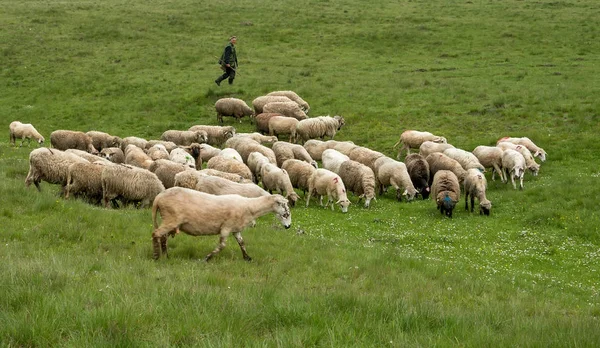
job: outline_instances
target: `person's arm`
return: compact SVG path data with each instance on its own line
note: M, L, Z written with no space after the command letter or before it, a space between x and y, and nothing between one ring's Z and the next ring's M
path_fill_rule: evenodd
M228 45L225 49L224 56L224 62L226 67L230 67L230 59L232 51L231 47L229 46Z

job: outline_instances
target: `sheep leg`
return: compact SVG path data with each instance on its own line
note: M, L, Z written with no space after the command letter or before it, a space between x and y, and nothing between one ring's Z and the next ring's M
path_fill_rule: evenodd
M251 261L252 260L250 256L248 255L246 250L244 241L242 237L241 232L238 232L234 233L234 237L235 237L239 245L243 255L244 260L249 261Z
M153 258L156 260L160 259L161 251L166 255L167 251L167 242L166 242L168 235L172 233L179 228L177 226L173 226L162 224L152 233L153 249Z
M467 210L469 210L468 205L468 193L465 189L465 210L469 211Z
M514 189L516 189L515 176L516 175L511 175L511 181Z
M223 235L220 235L219 243L215 249L210 253L206 256L204 260L207 262L215 255L219 253L226 245L226 239L227 237Z
M475 198L474 195L471 195L471 214L474 210L474 202Z
M160 237L161 252L162 254L163 255L168 258L167 247L167 235Z

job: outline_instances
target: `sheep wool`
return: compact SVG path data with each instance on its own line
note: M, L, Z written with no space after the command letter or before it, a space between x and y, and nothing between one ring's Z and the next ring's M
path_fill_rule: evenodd
M254 116L254 112L243 100L236 98L221 98L215 103L215 107L217 114L217 120L221 125L223 122L223 116L235 117L241 124L241 120L245 115L250 117Z
M290 99L299 105L304 112L307 113L309 112L310 108L309 104L295 92L293 91L288 90L286 91L274 91L267 94L267 96L284 96Z
M469 208L469 197L470 195L471 208L471 212L475 211L474 210L474 202L476 196L479 201L480 215L484 215L489 216L492 204L486 197L486 193L487 183L486 179L484 175L476 169L468 169L464 184L465 198L465 208L468 212Z
M41 181L60 185L64 188L67 182L68 172L69 166L74 163L90 163L87 160L74 154L55 149L45 148L41 147L30 152L29 159L30 167L25 182L27 188L33 183L40 192L41 190L39 185Z
M406 166L409 175L414 187L421 195L423 199L429 199L430 189L429 185L430 173L429 165L424 157L419 154L410 154L406 156L406 157L404 162Z
M86 151L93 154L97 154L99 152L93 146L91 137L84 133L79 131L63 130L56 130L51 133L50 138L52 147L63 151L69 149L76 149Z
M252 101L252 104L255 111L256 115L263 113L263 109L266 104L270 102L292 102L294 101L285 96L281 95L269 95L267 96L260 96L256 98Z
M264 113L278 113L288 117L292 117L299 120L303 120L308 118L305 112L294 102L271 102L264 105L263 110Z
M202 131L206 132L207 139L205 143L206 143L212 146L220 146L226 142L226 140L232 137L236 134L236 129L232 126L221 126L199 125L194 125L187 130L192 131Z
M16 146L16 139L21 139L20 148L25 140L26 138L29 146L32 138L40 145L44 144L45 139L35 128L32 124L24 124L19 121L14 121L10 123L9 127L10 143L14 146Z
M295 159L288 159L282 163L281 168L287 172L291 183L293 187L302 190L306 198L306 192L309 188L308 181L310 177L314 172L316 168L304 161L299 160Z
M340 176L326 169L319 168L315 170L308 180L309 189L306 195L306 206L309 206L310 199L313 195L318 195L320 205L323 206L322 200L324 195L327 195L327 203L325 204L325 208L331 204L332 212L334 209L334 204L339 204L341 209L342 213L347 213L350 202L347 196L346 189Z
M458 202L461 193L458 178L452 171L446 170L438 170L433 177L433 182L431 188L432 194L436 201L437 209L440 210L441 214L451 218L454 208Z
M120 137L111 135L105 132L97 131L89 131L85 133L92 139L92 145L99 151L105 148L112 147L121 147L122 140Z
M339 173L338 173L342 180L346 189L359 197L358 202L360 203L363 198L365 199L364 208L369 208L371 200L375 199L375 178L372 169L356 161L349 160L342 163L339 168Z
M104 206L108 208L109 201L120 198L123 203L136 202L140 202L142 207L148 207L159 193L166 189L158 177L153 173L145 169L132 166L120 165L112 165L103 167L101 179L102 185Z

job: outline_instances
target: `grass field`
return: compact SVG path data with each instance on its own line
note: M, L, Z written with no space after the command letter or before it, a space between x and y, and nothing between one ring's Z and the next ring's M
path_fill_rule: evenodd
M597 208L600 195L599 135L600 4L592 0L535 1L336 1L320 0L210 1L4 1L0 17L0 119L6 130L0 148L0 345L13 347L84 346L252 346L410 347L465 346L597 347L600 342L600 218ZM99 130L123 137L132 135L156 140L166 129L186 129L195 124L216 124L214 101L228 96L250 101L273 90L296 90L311 106L310 116L342 114L347 122L335 139L348 140L395 157L393 146L404 129L418 129L446 136L451 144L470 151L478 145L492 145L502 136L528 136L549 153L537 177L526 174L523 192L489 178L488 197L494 204L489 218L465 212L463 196L452 219L442 218L432 201L396 202L393 189L365 209L354 201L347 214L301 204L292 209L293 227L286 231L269 215L243 233L252 262L245 262L234 239L209 263L199 261L217 244L217 237L178 236L169 240L170 258L152 261L150 209L106 209L59 196L59 187L42 183L42 192L24 186L30 151L37 146L12 147L8 140L8 124L15 120L33 124L47 139L54 129ZM239 74L233 86L213 84L220 72L216 62L230 35L238 35ZM247 118L240 124L224 119L240 132L254 131Z

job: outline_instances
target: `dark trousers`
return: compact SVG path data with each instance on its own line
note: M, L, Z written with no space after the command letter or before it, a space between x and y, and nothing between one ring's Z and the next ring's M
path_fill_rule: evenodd
M231 67L224 67L225 69L225 73L221 76L217 78L217 81L220 82L226 79L228 79L229 84L232 84L234 79L235 79L235 70Z

